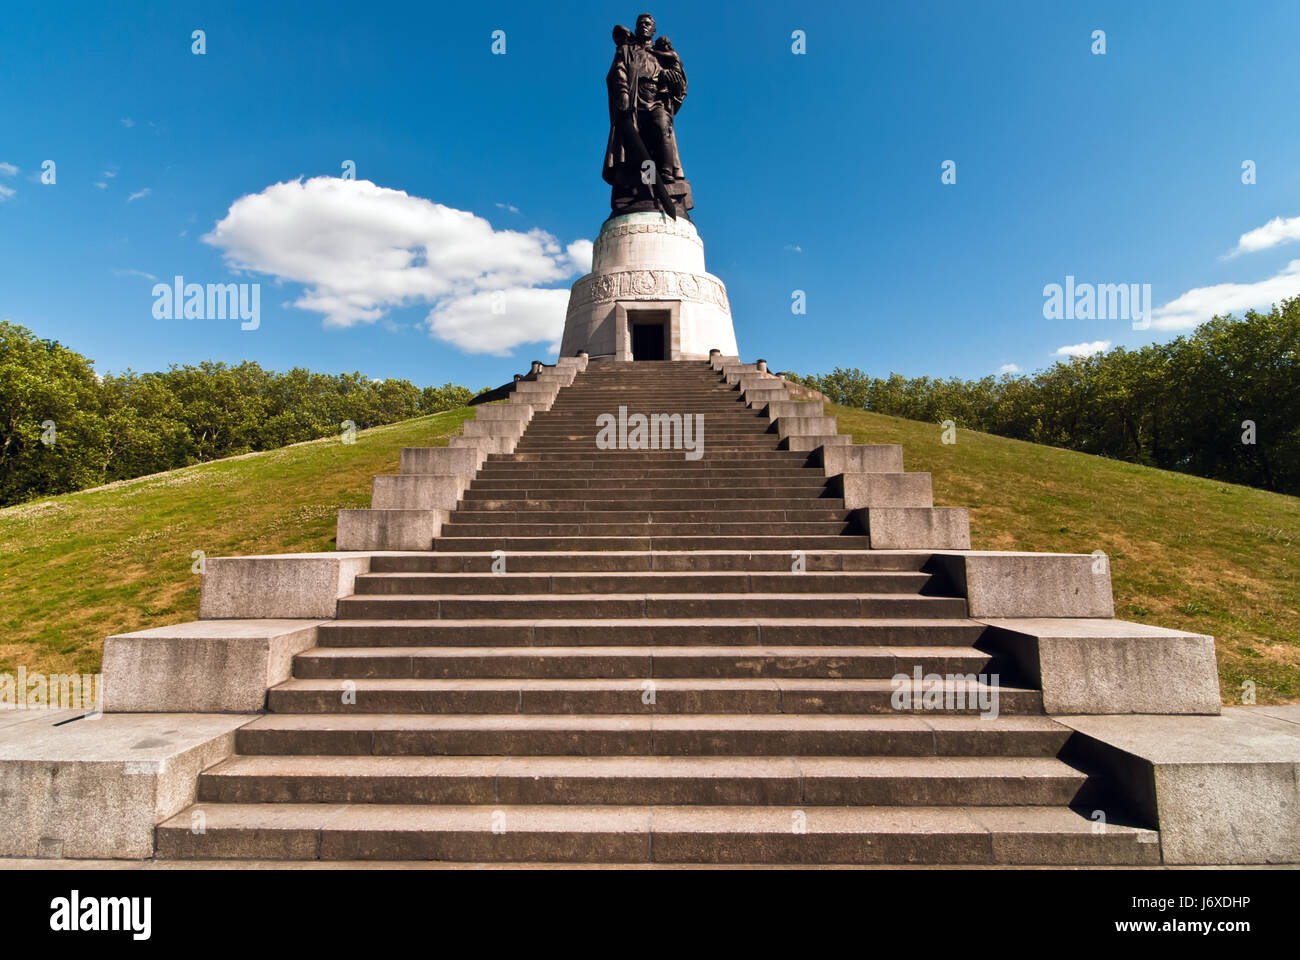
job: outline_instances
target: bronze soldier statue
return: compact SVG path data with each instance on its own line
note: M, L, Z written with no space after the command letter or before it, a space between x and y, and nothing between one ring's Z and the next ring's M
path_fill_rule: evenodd
M687 81L681 61L667 37L655 39L655 20L649 13L638 15L635 33L620 25L614 28L615 57L607 77L611 126L602 176L612 186L611 205L613 214L658 210L674 218L687 215L693 204L689 183L682 170L674 130L674 118L686 95Z

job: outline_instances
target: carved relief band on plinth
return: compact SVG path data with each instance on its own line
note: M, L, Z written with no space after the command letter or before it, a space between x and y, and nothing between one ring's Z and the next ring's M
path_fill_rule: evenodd
M679 299L711 304L729 312L729 304L724 286L713 277L667 270L637 270L636 269L588 276L575 283L571 294L570 309L590 304L622 299Z

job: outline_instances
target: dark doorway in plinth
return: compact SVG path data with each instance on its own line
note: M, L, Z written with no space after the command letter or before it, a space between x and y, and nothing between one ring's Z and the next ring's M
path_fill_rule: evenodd
M667 355L667 331L668 327L667 316L657 312L644 317L636 317L631 323L632 357L634 361L664 361Z

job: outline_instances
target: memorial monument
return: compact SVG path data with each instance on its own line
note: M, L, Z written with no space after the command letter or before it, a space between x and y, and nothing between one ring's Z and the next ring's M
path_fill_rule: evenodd
M370 509L339 509L334 551L204 558L197 620L114 635L104 642L101 716L0 719L0 857L272 861L759 864L1165 865L1300 862L1300 738L1274 707L1224 710L1211 636L1118 620L1106 554L972 550L968 509L936 505L930 472L906 470L901 444L856 442L823 398L737 357L724 285L706 272L673 123L687 92L682 60L644 14L633 31L616 28L604 177L613 192L590 274L573 286L563 357L516 379L504 401L477 404L458 435L400 449L394 472L373 476ZM659 423L707 422L707 447L601 445L601 416L628 409ZM599 361L695 358L691 363L628 364ZM983 510L984 538L998 513Z
M595 240L592 271L572 285L560 356L574 356L585 350L592 360L672 360L707 359L712 348L730 357L738 353L725 285L705 269L703 243L688 213L694 206L691 187L683 171L674 122L688 91L683 61L667 37L655 39L656 23L649 13L637 17L635 32L621 25L613 30L615 53L607 78L609 130L601 177L611 185L611 212Z

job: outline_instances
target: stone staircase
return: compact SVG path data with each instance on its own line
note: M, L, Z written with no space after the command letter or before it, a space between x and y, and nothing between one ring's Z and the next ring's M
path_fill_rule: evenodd
M823 451L848 444L816 401L799 402L759 365L698 361L570 366L484 415L438 463L468 454L477 468L467 486L434 472L430 453L404 452L402 478L376 478L375 516L349 518L395 552L378 553L284 682L270 690L266 714L237 731L236 755L201 774L196 805L157 827L157 856L165 858L715 863L1145 864L1160 862L1157 833L1114 816L1105 782L1060 758L1071 731L1045 715L1041 696L980 642L985 630L927 550L872 550L862 512L826 474ZM668 450L598 449L597 417L630 413L702 414L702 456ZM872 481L886 527L894 511L932 511L928 475L901 473L896 480ZM917 690L915 672L942 678L926 688L946 701L931 709L896 709L897 691ZM413 531L421 550L397 550L392 530ZM997 697L995 717L957 693ZM859 457L894 457L896 449L849 448ZM1095 805L1111 815L1103 831L1090 816ZM441 510L430 542L428 511Z

